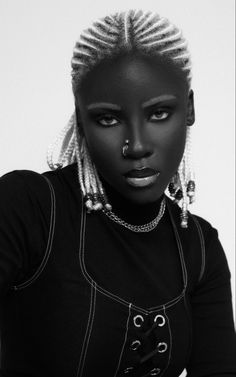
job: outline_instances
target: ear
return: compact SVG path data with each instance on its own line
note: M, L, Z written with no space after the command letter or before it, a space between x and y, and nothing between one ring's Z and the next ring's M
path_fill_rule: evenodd
M187 126L190 126L194 124L195 120L195 116L194 101L194 93L192 89L189 92L188 96L187 113Z

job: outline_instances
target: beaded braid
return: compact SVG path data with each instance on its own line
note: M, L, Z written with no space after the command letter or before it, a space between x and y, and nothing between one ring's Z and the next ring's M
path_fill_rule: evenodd
M187 42L183 37L181 31L167 19L154 12L134 9L117 12L98 19L89 27L82 32L74 47L71 62L72 89L75 97L80 87L81 80L103 59L114 58L120 54L126 52L137 51L145 55L162 57L173 64L185 73L186 79L189 89L191 85L191 63L190 54L187 48ZM48 147L47 162L52 171L77 161L78 167L78 178L88 211L101 209L112 210L107 200L106 195L95 166L91 159L86 141L79 133L79 126L74 113L55 141ZM187 129L185 151L177 172L168 186L169 192L176 202L182 201L181 226L187 227L187 219L188 197L191 203L194 197L195 184L190 169L190 151L189 126ZM53 163L53 152L60 142L61 144L59 157Z
M195 197L195 185L194 174L192 166L191 155L191 143L190 132L191 126L187 126L185 149L183 156L177 171L168 186L168 189L171 196L174 197L174 202L178 204L181 199L182 201L181 226L186 229L188 222L188 204L194 203Z

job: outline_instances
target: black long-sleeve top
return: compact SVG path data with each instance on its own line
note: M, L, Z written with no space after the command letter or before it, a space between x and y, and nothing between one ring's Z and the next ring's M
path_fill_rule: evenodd
M155 376L176 377L186 368L188 377L223 377L236 376L236 358L235 335L232 308L229 267L216 230L204 219L190 214L188 229L180 228L180 208L167 197L165 214L155 229L147 233L135 233L112 221L102 212L87 214L84 207L77 176L77 165L73 164L64 168L40 174L29 170L15 170L0 177L0 331L1 343L0 376L15 377L78 377ZM115 213L128 222L135 224L146 223L157 215L163 195L156 203L141 206L133 205L104 183Z

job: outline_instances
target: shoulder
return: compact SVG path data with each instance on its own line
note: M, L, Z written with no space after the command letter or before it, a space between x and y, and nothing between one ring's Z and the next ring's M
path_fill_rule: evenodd
M43 257L45 251L50 230L51 212L51 199L48 184L41 174L31 170L14 170L0 176L0 269L3 268L4 274L1 283L0 292L4 284L7 289L15 282L25 280L40 263Z
M41 198L43 200L48 201L49 195L49 190L48 185L46 181L40 173L30 170L14 170L4 174L0 178L0 191L1 201L2 205L11 203L11 205L16 205L18 206L22 203L30 203L30 201Z
M213 238L217 238L218 236L218 232L216 228L206 219L189 211L188 212L188 228L186 229L182 229L180 225L180 223L181 209L179 205L174 203L171 199L167 197L167 202L173 216L175 220L176 225L178 229L182 234L186 234L190 239L192 235L197 232L198 234L202 234L205 243L208 244Z
M170 199L168 197L167 201L172 214L174 218L177 229L180 236L186 246L185 257L192 271L198 268L199 272L199 281L203 280L211 275L220 275L222 274L229 277L230 273L225 253L218 236L218 230L206 219L189 211L188 228L186 229L181 228L180 223L181 208Z
M39 221L45 221L48 225L51 214L52 202L52 198L48 183L39 172L23 169L21 170L14 170L5 174L0 177L0 212L2 220L2 226L9 227L14 223L16 227L22 225L30 227L30 224L34 223L35 225Z
M77 164L72 164L60 169L52 170L45 171L41 173L31 170L14 170L6 173L0 177L0 187L1 193L9 194L13 193L16 194L23 191L28 190L32 191L36 194L43 193L46 191L48 192L48 180L53 185L54 189L58 191L60 190L60 185L66 192L66 186L70 186L78 191L80 191L79 183L77 175Z
M72 164L63 168L55 170L51 170L41 173L31 170L14 170L5 174L0 177L0 194L1 200L0 209L9 206L17 208L27 206L34 204L44 210L50 208L52 199L56 200L57 204L58 205L65 207L68 203L70 208L77 208L77 212L81 202L81 192L78 177L77 168L77 164Z
M6 188L12 189L17 187L21 189L25 186L25 182L24 184L25 179L29 178L31 179L39 175L37 172L29 170L14 170L3 174L0 178L0 186L1 190L8 189Z
M57 204L58 205L65 207L71 211L81 212L82 198L82 194L79 181L77 163L73 163L62 168L51 171L47 171L42 174L45 178L49 180L52 186L55 193Z

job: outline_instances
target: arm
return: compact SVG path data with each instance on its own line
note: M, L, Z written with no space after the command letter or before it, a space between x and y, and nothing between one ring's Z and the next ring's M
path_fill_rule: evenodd
M204 274L200 282L191 294L190 299L190 303L192 310L193 342L191 356L187 368L187 377L236 377L236 341L233 317L230 278L230 273L226 257L223 249L219 240L217 231L211 227L208 231L205 239L206 251L206 261Z

